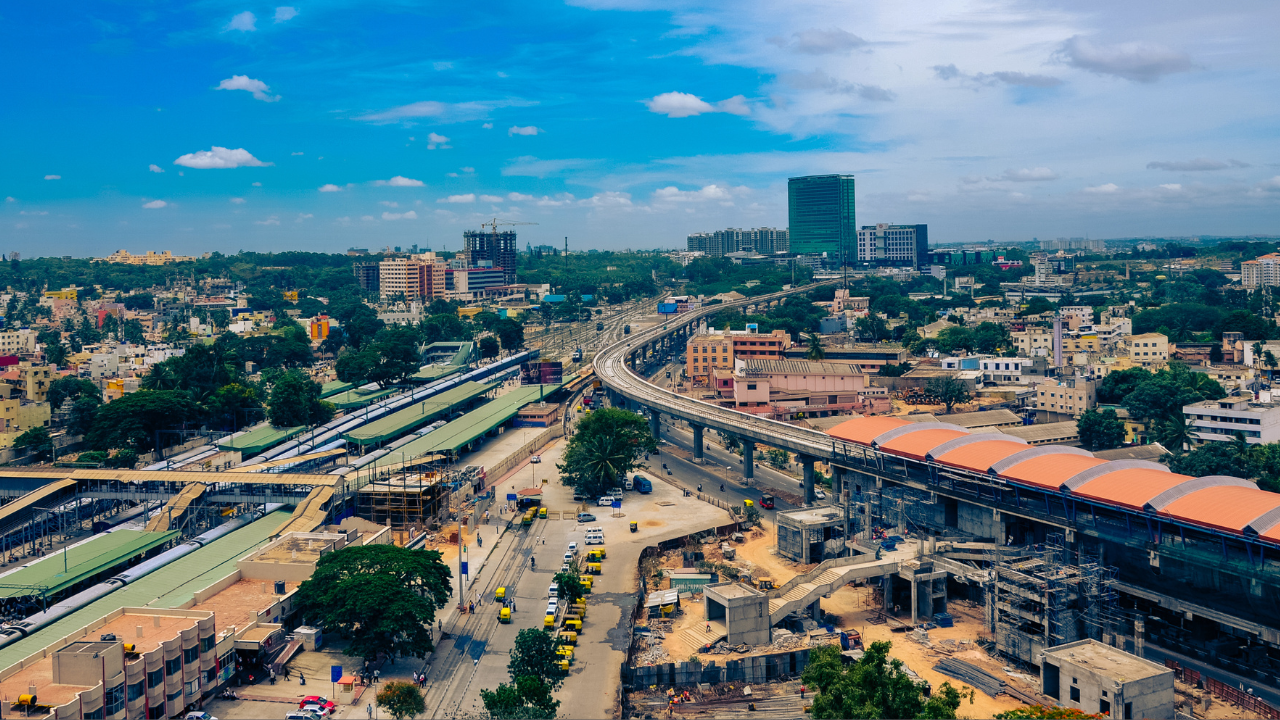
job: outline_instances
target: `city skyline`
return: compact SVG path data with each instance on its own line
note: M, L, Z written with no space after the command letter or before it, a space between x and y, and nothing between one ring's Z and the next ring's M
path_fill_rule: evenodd
M706 5L638 0L577 0L570 2L440 9L425 5L320 3L284 6L221 2L159 9L87 4L56 14L40 5L7 12L3 56L15 72L0 120L5 131L0 211L4 251L33 255L103 256L113 251L340 250L401 244L461 251L463 233L494 217L539 224L520 228L520 242L604 249L681 247L687 234L725 227L787 227L787 177L838 173L858 175L858 223L928 223L934 243L1026 240L1035 237L1274 234L1280 215L1280 158L1275 157L1275 97L1276 51L1266 34L1280 12L1264 3L1238 5L1230 15L1194 4L1036 6L1005 2L883 7L831 3Z

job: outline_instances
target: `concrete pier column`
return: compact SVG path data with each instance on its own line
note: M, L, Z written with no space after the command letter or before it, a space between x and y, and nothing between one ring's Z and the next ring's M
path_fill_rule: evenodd
M814 458L802 455L799 459L802 465L803 473L804 503L810 505L815 501L814 488Z
M751 480L754 476L754 459L755 445L754 441L742 439L743 453L743 475L746 480Z
M655 439L660 442L661 438L661 422L660 413L655 409L651 409L649 418L650 424L650 429L651 433Z
M886 614L892 610L893 606L893 596L892 573L886 569L886 571L882 577L882 583L884 606L884 610Z
M918 594L918 583L913 575L911 582L911 620L913 626L918 623L918 609L919 605Z
M702 461L704 450L703 435L704 427L691 424L693 436L693 454L695 461Z

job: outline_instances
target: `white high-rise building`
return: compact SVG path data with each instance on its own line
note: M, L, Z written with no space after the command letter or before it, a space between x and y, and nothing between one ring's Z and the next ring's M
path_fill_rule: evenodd
M1280 254L1273 253L1248 261L1241 262L1241 282L1244 287L1252 289L1267 286L1280 286Z

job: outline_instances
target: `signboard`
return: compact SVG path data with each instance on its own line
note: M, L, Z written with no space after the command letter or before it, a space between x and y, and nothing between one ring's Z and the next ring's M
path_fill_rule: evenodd
M659 303L657 307L657 312L663 315L676 314L678 311L678 305L675 303Z
M611 508L617 509L621 507L621 500L615 499L614 499L611 504Z
M460 561L460 575L464 576L468 575L468 561Z
M561 384L563 377L563 368L561 362L529 362L521 364L520 377L520 385L546 384Z
M343 674L343 667L340 665L332 665L331 668L331 682L336 683L342 678Z
M746 331L749 333L755 334L759 332L759 328L757 323L748 323L745 327Z
M517 499L517 495L514 493L508 493L506 496L506 500L510 502L518 500Z

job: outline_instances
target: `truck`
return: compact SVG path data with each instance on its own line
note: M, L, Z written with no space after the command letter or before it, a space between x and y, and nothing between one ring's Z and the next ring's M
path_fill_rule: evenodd
M634 481L634 486L637 491L642 494L648 494L652 492L652 484L650 480L639 475Z
M631 331L629 324L628 325L624 325L623 332L624 335L629 335Z
M572 356L572 360L575 362L580 362L583 357L583 352L581 348L576 348Z
M629 491L634 489L634 483L632 479L626 479L624 483L624 489Z

